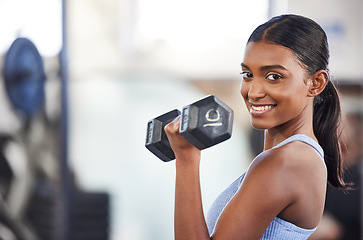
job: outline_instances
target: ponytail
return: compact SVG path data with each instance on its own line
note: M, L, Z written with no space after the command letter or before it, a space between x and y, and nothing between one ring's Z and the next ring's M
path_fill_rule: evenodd
M313 123L313 127L314 133L318 140L324 151L324 158L327 168L329 184L337 188L348 188L349 184L345 183L343 177L343 167L341 153L344 144L341 137L342 131L341 123L342 121L342 112L338 93L336 88L333 83L329 80L323 92L314 98Z

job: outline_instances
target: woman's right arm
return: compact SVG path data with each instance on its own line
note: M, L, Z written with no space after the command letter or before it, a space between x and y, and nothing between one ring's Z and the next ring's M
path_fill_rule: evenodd
M202 204L199 173L200 157L200 151L179 135L179 117L164 128L176 156L176 178L175 201L175 240L181 240L185 239L190 240L196 239L201 240L213 239L214 240L230 240L241 239L245 240L256 239L260 239L271 222L282 210L291 204L294 200L296 189L294 182L294 174L283 165L284 158L278 154L271 154L272 151L265 152L257 157L248 169L242 184L236 194L227 205L221 214L216 224L215 230L211 238L209 235L204 216Z
M176 157L176 172L175 195L174 231L176 240L184 240L182 239L191 240L195 239L197 240L210 239L204 217L201 194L199 173L200 157L200 150L195 147L183 138L179 133L180 116L164 128L167 135Z

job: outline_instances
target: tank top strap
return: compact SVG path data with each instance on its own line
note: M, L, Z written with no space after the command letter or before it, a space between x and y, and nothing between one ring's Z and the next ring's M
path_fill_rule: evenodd
M322 148L316 141L309 137L305 135L301 134L296 134L286 139L280 143L273 147L273 148L277 148L287 144L293 141L300 141L305 143L311 146L318 152L320 156L324 159L324 152Z

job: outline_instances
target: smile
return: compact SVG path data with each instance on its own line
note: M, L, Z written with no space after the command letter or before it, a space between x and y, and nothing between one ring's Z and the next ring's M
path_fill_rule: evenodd
M273 107L270 105L266 106L252 106L252 109L255 111L265 111L270 109Z
M255 105L251 105L250 114L255 116L259 116L263 114L268 112L276 106L274 105L258 105L260 106Z

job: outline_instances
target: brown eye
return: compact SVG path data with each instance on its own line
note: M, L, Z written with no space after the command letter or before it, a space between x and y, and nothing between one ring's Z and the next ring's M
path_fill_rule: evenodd
M282 76L278 74L270 74L267 76L267 80L268 79L273 81L278 80L282 78Z
M253 78L253 74L249 72L242 72L241 74L243 79L248 79Z

